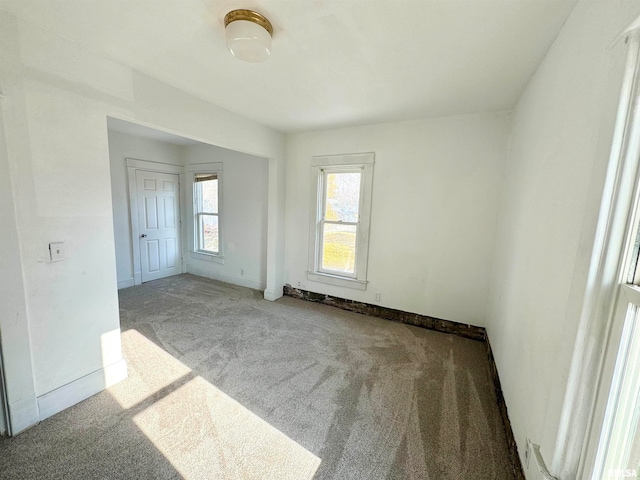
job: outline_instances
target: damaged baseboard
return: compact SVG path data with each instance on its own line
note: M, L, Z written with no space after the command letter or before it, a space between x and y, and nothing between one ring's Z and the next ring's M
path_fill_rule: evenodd
M540 451L540 447L538 444L534 444L529 438L527 438L526 453L526 457L527 468L529 468L530 457L532 457L535 464L534 466L538 472L538 478L542 480L557 480L557 477L553 476L549 471L545 463Z
M485 328L436 318L365 303L299 289L287 284L284 288L284 295L304 300L333 306L345 310L370 316L421 327L445 333L449 333L475 340L484 341L486 335Z
M518 451L517 445L513 431L511 427L506 404L502 390L497 368L489 339L485 332L485 340L486 352L491 376L493 381L496 398L506 438L510 458L513 470L515 480L526 480L523 468Z

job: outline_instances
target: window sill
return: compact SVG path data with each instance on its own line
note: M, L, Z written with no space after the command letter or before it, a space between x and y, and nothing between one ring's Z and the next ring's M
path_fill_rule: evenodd
M323 273L313 272L307 271L307 279L309 280L327 284L342 287L365 291L367 287L367 281Z
M210 253L200 252L190 252L191 258L199 260L211 262L220 264L224 264L224 258L223 256Z

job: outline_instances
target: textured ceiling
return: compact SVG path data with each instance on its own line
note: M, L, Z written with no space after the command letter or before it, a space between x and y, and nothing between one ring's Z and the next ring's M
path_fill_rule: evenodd
M280 131L291 132L513 108L526 85L570 13L577 0L180 0L0 0L0 8L30 23L42 25L133 68L208 101ZM223 15L234 8L252 8L268 16L274 27L272 55L265 63L251 64L236 60L224 47Z

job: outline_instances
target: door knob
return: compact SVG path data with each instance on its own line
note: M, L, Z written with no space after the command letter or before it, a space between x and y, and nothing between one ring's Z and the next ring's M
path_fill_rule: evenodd
M142 234L141 233L140 238L146 238L147 236L147 234Z

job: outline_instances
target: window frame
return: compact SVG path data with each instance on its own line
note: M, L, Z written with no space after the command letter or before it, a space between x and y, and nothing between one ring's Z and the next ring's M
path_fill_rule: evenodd
M624 380L624 365L635 320L631 305L640 305L640 289L629 281L629 262L635 261L633 253L634 236L637 232L640 194L638 183L640 169L640 131L636 128L640 123L640 113L636 107L640 82L640 32L634 23L626 31L620 34L614 44L623 39L628 46L626 62L608 168L603 191L597 230L593 248L585 300L578 329L565 399L557 437L553 463L555 474L559 477L571 476L599 480L609 465L609 448L618 448L621 444L611 445L615 419Z
M196 259L212 261L218 263L224 263L223 245L224 231L223 179L223 174L222 163L197 164L188 166L189 181L191 182L191 224L189 241L190 249L190 256ZM218 182L218 212L199 212L199 203L201 196L200 189L195 179L197 175L203 174L210 175L215 175ZM202 237L203 233L200 227L204 218L208 216L214 216L218 218L218 253L201 248Z
M373 179L374 153L361 153L356 154L321 156L313 157L311 161L311 187L309 239L309 254L307 276L308 280L365 291L367 287L367 274L371 211ZM358 222L328 221L323 217L326 203L326 175L332 173L354 173L361 172ZM354 267L354 274L322 268L323 240L323 230L325 224L348 225L356 225L356 243Z
M217 174L205 174L201 172L194 173L194 205L195 219L194 224L195 228L194 237L194 250L200 253L216 255L219 255L220 251L219 217L220 215L219 201L220 197L218 189L218 203L217 201L218 208L216 212L201 211L200 206L204 204L202 196L202 184L207 181L216 180L219 188L220 180ZM215 217L218 225L218 251L208 250L204 247L204 217ZM197 175L212 175L210 179L201 181L197 181Z

